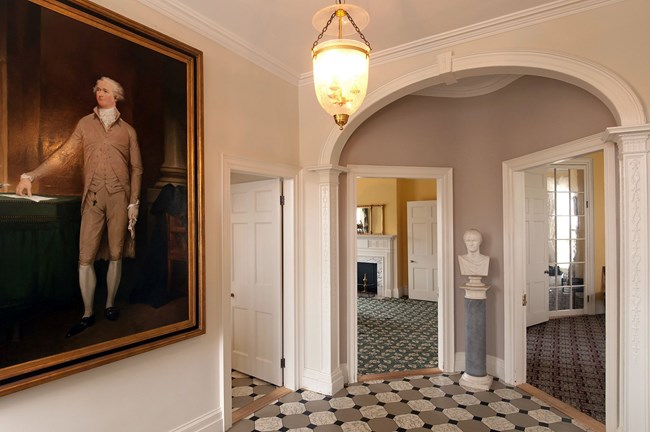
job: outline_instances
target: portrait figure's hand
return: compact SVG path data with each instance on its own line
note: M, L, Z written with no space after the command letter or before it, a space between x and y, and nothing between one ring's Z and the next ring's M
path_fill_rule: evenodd
M134 204L130 204L127 208L128 220L128 230L130 233L132 239L136 238L135 237L135 225L137 221L137 218L139 214L139 203Z
M139 206L135 205L133 205L128 207L128 217L129 221L133 221L133 225L136 222L139 214Z
M16 188L16 194L21 196L25 196L26 195L31 197L32 195L31 191L32 183L28 178L22 177L21 178Z

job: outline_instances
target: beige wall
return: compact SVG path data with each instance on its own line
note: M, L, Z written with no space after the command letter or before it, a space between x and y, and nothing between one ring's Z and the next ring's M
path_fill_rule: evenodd
M487 304L487 354L503 358L503 285L502 162L517 157L603 131L606 127L615 125L615 121L606 107L592 95L576 87L556 80L534 77L523 77L502 90L480 97L453 99L407 96L382 109L356 130L344 148L340 160L341 165L354 164L445 167L453 167L454 198L453 196L455 255L465 250L461 236L466 229L474 227L483 233L482 253L491 256L490 273L486 281L492 286ZM458 351L464 351L464 313L462 296L455 295L455 340ZM454 279L460 280L458 268Z
M123 431L155 432L168 431L200 418L215 420L221 417L222 366L221 291L221 154L225 154L290 165L298 164L298 104L296 88L218 45L136 1L110 0L95 0L95 2L201 50L204 56L204 95L205 101L204 146L205 198L205 237L207 334L0 398L0 430L66 432L83 430L96 432Z

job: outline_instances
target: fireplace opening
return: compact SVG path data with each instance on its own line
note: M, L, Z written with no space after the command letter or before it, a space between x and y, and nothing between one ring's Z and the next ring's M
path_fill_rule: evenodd
M371 295L377 295L377 263L357 262L357 285L358 293L365 293Z

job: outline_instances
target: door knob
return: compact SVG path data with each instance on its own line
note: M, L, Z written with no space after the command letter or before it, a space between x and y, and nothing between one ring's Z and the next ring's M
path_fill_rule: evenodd
M410 263L414 263L417 261L413 260L410 260Z
M230 294L231 298L234 298L236 296L234 295L236 294L232 293Z

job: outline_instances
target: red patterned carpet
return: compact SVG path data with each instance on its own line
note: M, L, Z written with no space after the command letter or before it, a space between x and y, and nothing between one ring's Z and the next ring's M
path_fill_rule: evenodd
M552 319L545 323L529 327L527 331L527 382L532 385L574 407L602 423L605 423L605 314Z

